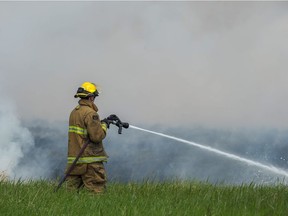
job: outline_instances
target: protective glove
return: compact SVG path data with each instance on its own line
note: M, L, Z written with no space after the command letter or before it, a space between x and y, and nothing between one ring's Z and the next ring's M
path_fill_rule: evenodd
M101 120L101 123L105 123L106 124L108 129L109 129L110 124L114 121L112 121L107 118L103 118L105 119Z
M114 114L111 114L111 115L107 117L107 119L112 121L116 121L120 120L119 117Z

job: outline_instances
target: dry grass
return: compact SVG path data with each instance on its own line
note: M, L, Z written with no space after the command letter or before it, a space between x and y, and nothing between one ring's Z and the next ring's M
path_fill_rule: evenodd
M4 171L0 171L0 181L8 181L9 178L8 177L7 173Z

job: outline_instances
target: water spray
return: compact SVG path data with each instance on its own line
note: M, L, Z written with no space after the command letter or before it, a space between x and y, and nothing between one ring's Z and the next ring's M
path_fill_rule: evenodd
M130 128L142 131L156 135L160 136L180 142L188 144L202 149L208 151L224 156L231 159L246 163L246 164L258 167L271 172L277 174L287 177L288 177L288 172L284 170L270 165L266 165L259 162L241 157L230 153L226 152L207 146L193 142L179 138L161 133L145 129L141 128L136 126L130 125Z

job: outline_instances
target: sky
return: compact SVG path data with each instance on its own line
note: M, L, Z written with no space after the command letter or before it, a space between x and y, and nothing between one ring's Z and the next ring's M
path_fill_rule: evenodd
M288 72L288 2L178 2L0 2L0 84L2 104L11 103L15 105L19 119L42 119L50 121L67 121L71 110L76 106L77 102L73 97L78 87L85 81L95 82L101 90L101 95L96 100L100 116L105 117L113 113L134 125L157 125L173 126L206 125L216 127L255 127L288 128Z

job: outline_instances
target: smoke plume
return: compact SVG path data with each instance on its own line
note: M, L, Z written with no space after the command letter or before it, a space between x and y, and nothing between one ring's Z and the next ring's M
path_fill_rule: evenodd
M143 2L31 2L1 1L0 6L0 86L15 104L1 98L0 111L0 126L1 144L0 171L6 171L11 178L54 179L63 174L67 152L67 121L70 109L76 104L73 95L82 82L89 81L99 84L103 89L98 102L101 117L116 112L119 116L137 126L179 137L264 163L287 169L288 111L287 61L288 55L288 2ZM118 135L115 128L111 128L104 142L110 159L106 165L109 178L116 181L139 181L146 179L164 180L173 178L207 180L213 182L240 183L244 182L271 183L282 177L253 167L174 141L130 129L124 130L122 135Z
M215 183L238 184L254 182L260 184L272 184L279 181L286 182L282 176L236 161L178 142L131 129L124 130L121 135L117 134L117 128L111 126L107 136L104 141L105 147L110 157L106 167L110 181L119 181L124 182L150 180L162 181L175 179L208 181ZM54 179L63 175L66 163L67 147L67 122L50 123L43 120L36 120L25 123L25 128L15 116L11 109L7 110L1 106L1 130L1 137L5 137L5 145L1 142L1 166L1 170L7 170L10 178L39 179ZM288 136L288 131L272 129L232 129L220 129L200 127L178 128L158 126L150 126L154 130L199 143L249 159L257 161L267 165L271 165L287 170L287 158L285 154L288 150L287 144ZM149 124L143 127L148 128Z
M0 171L4 171L6 173L11 177L19 177L16 171L20 164L21 158L28 158L29 154L28 149L33 147L35 143L32 135L30 131L20 123L22 122L19 119L16 114L16 111L13 104L6 101L7 100L3 100L0 104L0 135L1 139L0 146L0 155L1 153L0 162ZM5 103L2 102L5 101Z
M167 1L155 2L115 2L111 1L59 2L37 1L25 2L7 2L1 1L0 6L0 64L1 84L15 101L21 116L30 119L34 118L65 121L68 117L68 111L74 105L73 96L78 86L85 81L94 82L102 87L101 102L101 110L109 114L116 111L123 116L133 119L136 123L151 125L155 123L164 125L187 126L197 123L217 127L232 127L260 126L288 128L287 74L288 42L288 2L237 1L233 2L187 1L171 2ZM37 100L27 100L28 95L41 99L41 103ZM15 86L21 86L21 95ZM55 109L49 109L52 103Z
M62 172L63 172L63 166L66 161L67 133L64 123L54 123L52 124L46 121L34 120L29 123L25 122L23 123L17 115L17 110L15 109L15 105L7 100L2 100L6 102L0 104L0 135L1 139L0 146L0 171L8 175L10 179L38 179L43 178L47 179L54 178Z

